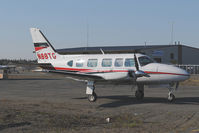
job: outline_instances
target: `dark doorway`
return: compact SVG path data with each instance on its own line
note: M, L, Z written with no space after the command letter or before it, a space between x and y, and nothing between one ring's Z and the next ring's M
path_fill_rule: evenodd
M162 62L161 58L154 58L154 59L157 63L161 63Z

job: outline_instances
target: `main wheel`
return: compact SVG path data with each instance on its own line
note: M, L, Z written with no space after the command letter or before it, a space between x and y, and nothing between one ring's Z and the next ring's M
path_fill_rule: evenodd
M176 99L175 98L174 94L170 93L168 97L168 101L171 102L172 102Z
M88 100L91 102L95 102L97 100L97 96L95 92L92 93L94 94L88 95Z
M136 90L135 95L137 100L142 100L144 97L144 92L139 90Z

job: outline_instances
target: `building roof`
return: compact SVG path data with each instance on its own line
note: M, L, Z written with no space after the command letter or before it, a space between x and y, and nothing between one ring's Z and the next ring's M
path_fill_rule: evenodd
M102 50L106 53L125 53L140 52L145 49L152 49L168 47L176 46L178 45L145 45L147 46L143 45L139 45L141 46L110 46L94 47L84 47L72 48L60 49L56 49L57 52L61 54L96 54L101 53L101 49Z

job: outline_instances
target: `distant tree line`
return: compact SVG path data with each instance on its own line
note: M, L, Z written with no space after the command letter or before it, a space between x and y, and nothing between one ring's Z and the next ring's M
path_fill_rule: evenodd
M37 63L37 61L35 60L19 59L0 59L0 65L36 65Z

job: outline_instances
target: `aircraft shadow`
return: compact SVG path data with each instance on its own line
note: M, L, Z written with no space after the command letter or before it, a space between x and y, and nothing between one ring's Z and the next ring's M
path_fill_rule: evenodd
M2 79L5 80L12 80L10 81L15 80L61 80L59 79L55 79L41 78L23 78L19 79Z
M98 100L101 99L110 99L114 100L108 103L102 104L98 107L111 108L113 108L122 106L131 105L140 104L155 103L172 104L186 104L195 105L199 105L199 97L182 97L176 98L176 100L172 103L168 102L166 96L165 98L163 97L164 98L157 97L159 98L155 97L146 97L142 100L138 101L135 97L131 96L122 96L118 95L116 96L100 96L99 95ZM86 99L86 97L82 98L76 98L79 99Z

